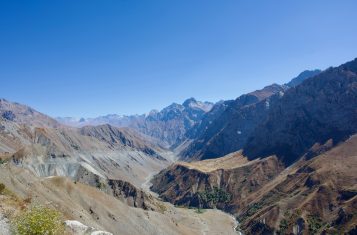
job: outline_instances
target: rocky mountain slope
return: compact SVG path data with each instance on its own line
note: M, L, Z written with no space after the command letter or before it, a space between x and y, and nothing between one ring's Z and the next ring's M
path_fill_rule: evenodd
M84 127L80 129L62 128L55 129L51 128L47 128L29 127L6 120L0 121L1 128L0 133L1 138L2 153L7 155L15 164L32 170L36 175L44 177L54 175L68 176L75 179L82 176L78 174L94 174L106 178L129 180L136 185L140 185L151 172L161 169L169 164L172 160L170 153L166 150L162 149L143 139L137 134L130 130L114 128L108 125L93 127Z
M295 98L302 100L302 97L297 97L301 94L292 94L294 90L300 89L300 84L312 77L322 77L326 76L327 71L323 72L319 70L306 70L286 84L281 86L275 84L237 98L234 102L230 102L225 109L217 114L208 122L204 122L206 116L210 117L210 112L206 114L202 121L192 129L197 130L189 130L186 135L188 139L179 149L181 158L185 160L200 159L206 159L220 157L231 152L241 149L249 144L248 140L256 137L256 133L261 131L256 128L260 127L271 134L270 129L265 127L265 123L273 109L278 111L279 109L288 110L293 110L297 107L292 107ZM285 92L288 92L288 96L291 96L290 101L286 102L283 107L278 107L281 99L286 101ZM319 92L318 88L308 84L307 86L311 91ZM344 80L344 75L338 73L340 80ZM311 94L301 90L302 96ZM336 84L331 84L331 89L337 89ZM319 86L323 86L325 81L321 81ZM342 92L347 87L341 87ZM286 117L279 117L286 121ZM275 125L280 125L278 120ZM252 145L254 149L257 144ZM316 125L311 122L311 126ZM345 107L337 106L342 109ZM320 100L315 101L320 103Z
M300 84L305 80L311 77L313 77L317 75L322 72L321 70L317 69L313 70L306 70L300 73L297 77L294 78L289 82L284 85L291 87L294 87Z
M355 234L357 226L357 178L355 171L357 168L357 136L352 136L351 138L341 143L334 148L309 160L303 160L296 163L282 172L282 174L277 177L261 189L251 194L244 202L245 208L239 213L239 217L242 222L242 227L251 233L266 233L274 229L278 229L283 233L290 233L294 231L303 231L303 234L318 234L325 230L325 234L333 234L345 232L349 234ZM265 222L264 226L261 221Z
M277 84L273 84L262 89L240 96L236 100L224 102L215 106L203 119L198 125L193 128L197 131L190 130L188 133L193 140L188 146L183 149L180 154L182 158L186 160L199 159L206 159L220 157L224 155L241 149L257 125L264 119L267 114L271 100L277 99L282 95L286 88Z
M251 159L267 156L275 154L283 161L287 164L290 164L298 159L312 147L316 142L323 146L328 140L332 140L332 144L335 144L346 139L357 131L357 59L335 68L331 68L310 79L305 80L302 84L287 91L284 96L272 105L266 118L260 123L252 134L250 139L244 147L244 154Z
M8 101L4 99L0 99L0 117L7 120L17 122L15 123L31 125L39 127L50 127L54 128L62 126L54 119L53 119L46 115L39 112L28 106L13 102Z

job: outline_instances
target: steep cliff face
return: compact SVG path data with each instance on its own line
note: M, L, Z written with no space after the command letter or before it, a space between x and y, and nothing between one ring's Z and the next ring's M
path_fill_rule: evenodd
M335 68L331 68L310 79L308 79L298 86L287 91L283 97L273 104L272 104L268 115L258 126L252 134L250 139L244 147L244 154L251 159L267 156L275 154L284 162L289 165L298 159L312 147L316 143L323 144L331 138L334 144L346 139L357 131L357 66L357 58L355 60Z
M71 177L76 183L79 182L93 187L117 199L118 199L129 206L139 208L146 210L159 210L154 198L148 193L144 191L138 187L127 181L119 179L114 179L108 178L102 175L98 172L92 171L84 166L79 166L74 176Z
M110 179L107 181L109 194L113 195L116 198L118 198L123 201L128 205L134 207L141 208L145 210L151 209L152 210L158 210L158 209L155 205L154 199L153 199L151 195L136 187L130 183L125 181L119 180Z
M216 158L238 150L242 148L255 128L266 116L270 106L270 102L279 98L285 90L284 86L275 84L242 96L241 96L234 101L225 102L220 104L204 117L201 123L194 130L187 132L195 139L180 153L182 159L189 160Z

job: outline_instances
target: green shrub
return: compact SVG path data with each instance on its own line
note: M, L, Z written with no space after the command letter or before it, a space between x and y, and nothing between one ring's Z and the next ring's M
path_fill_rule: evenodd
M64 224L62 220L62 215L57 211L53 209L45 207L39 206L34 206L13 219L12 224L14 234L21 235L60 235L64 234Z
M279 229L279 234L285 234L285 233L289 226L288 221L286 219L282 219L280 222Z
M309 226L309 230L311 234L318 234L318 233L321 229L323 227L323 223L321 219L318 216L314 215L310 215L312 216L308 216L308 221L307 221Z
M4 194L3 193L5 189L5 185L2 183L0 183L0 194Z
M201 199L203 203L211 203L214 205L216 205L218 203L225 203L230 201L231 197L231 195L227 192L222 189L217 187L213 187L213 190L207 190L203 192L199 192L198 197L199 195L200 201Z

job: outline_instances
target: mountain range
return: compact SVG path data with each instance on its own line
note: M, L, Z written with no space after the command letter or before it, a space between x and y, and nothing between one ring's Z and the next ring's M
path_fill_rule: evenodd
M240 228L247 234L355 234L357 221L356 215L357 207L357 154L356 150L357 96L357 59L335 68L330 68L300 82L292 87L276 86L266 88L240 97L230 104L213 122L214 126L206 128L202 139L195 139L182 150L181 160L210 159L201 161L175 163L154 177L152 189L164 199L176 205L205 208L219 208L235 215L241 224Z
M50 204L64 215L69 230L74 234L80 234L75 226L80 222L96 229L118 234L356 234L357 228L357 148L357 59L325 70L306 70L285 84L272 84L234 99L214 103L198 101L191 97L181 104L174 103L158 111L154 110L142 115L120 115L112 114L94 118L50 117L27 106L0 99L0 181L10 193L0 195L6 203L0 207L0 223L6 224L5 213L9 219L31 203Z
M175 144L183 139L186 132L188 130L194 125L201 120L204 114L211 110L214 103L197 101L193 98L189 98L181 104L173 103L160 111L154 110L150 111L148 114L138 115L131 115L131 116L111 114L104 116L93 118L80 118L66 117L64 118L60 117L56 118L58 122L75 127L80 127L88 125L94 125L109 124L118 127L129 127L154 138L161 141L166 144L171 145Z

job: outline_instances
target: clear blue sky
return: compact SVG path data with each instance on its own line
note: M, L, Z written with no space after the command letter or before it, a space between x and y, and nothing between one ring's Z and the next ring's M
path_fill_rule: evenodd
M144 113L154 108L159 109L173 102L180 102L192 96L200 100L217 101L221 99L230 99L272 83L284 83L305 69L324 68L333 65L337 65L357 57L357 1L301 0L260 1L174 0L142 0L84 1L63 0L35 1L0 1L0 97L30 105L40 111L53 116L67 116L88 117L113 113L123 114Z

